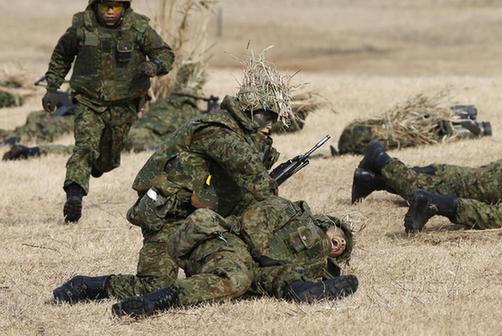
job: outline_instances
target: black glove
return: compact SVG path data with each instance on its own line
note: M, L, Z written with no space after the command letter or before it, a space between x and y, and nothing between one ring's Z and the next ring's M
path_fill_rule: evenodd
M46 93L42 99L42 105L45 111L49 113L51 113L55 111L57 107L59 100L57 92L57 90L52 89L48 89Z
M279 266L287 264L288 262L283 260L279 260L273 259L269 257L265 256L260 256L254 259L257 262L260 267L266 267Z
M154 77L157 75L159 68L158 64L155 64L157 63L150 61L149 61L142 63L140 66L140 71L144 74L149 77Z
M4 154L2 160L5 161L10 161L14 160L27 159L31 157L37 157L41 155L40 148L38 147L28 147L21 145L14 145L11 149Z

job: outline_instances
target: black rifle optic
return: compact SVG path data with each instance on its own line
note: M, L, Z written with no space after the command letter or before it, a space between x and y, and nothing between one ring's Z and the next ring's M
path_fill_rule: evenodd
M331 137L327 135L323 138L308 151L293 158L283 163L276 167L269 175L277 182L277 185L280 185L293 175L308 165L310 156L328 141Z
M208 113L217 112L220 108L219 97L211 95L210 97L206 97L194 95L183 93L176 93L176 95L181 96L189 97L197 100L201 100L207 103L207 110L204 110L203 113Z

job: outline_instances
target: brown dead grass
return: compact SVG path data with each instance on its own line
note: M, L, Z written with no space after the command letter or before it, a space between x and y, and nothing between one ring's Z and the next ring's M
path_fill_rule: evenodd
M56 156L25 162L0 162L0 335L238 335L326 335L336 333L365 335L502 335L502 236L500 232L460 232L443 219L434 220L424 233L410 239L403 233L403 219L406 209L396 196L376 193L357 206L351 206L349 201L352 173L361 157L353 156L314 160L309 167L283 185L281 194L294 200L306 199L315 211L350 217L356 226L358 242L351 265L344 271L357 274L361 287L354 297L337 302L299 305L264 299L205 306L172 312L139 322L114 320L110 312L111 301L62 307L49 304L52 289L76 274L101 274L134 272L141 241L140 232L123 218L136 198L130 187L131 180L150 154L124 154L122 167L91 183L91 194L86 198L83 221L76 225L64 225L61 217L64 195L62 188L65 158ZM449 86L456 101L475 104L480 110L479 119L492 121L495 137L390 152L410 164L417 165L439 162L476 166L498 159L502 153L501 82L497 66L498 45L474 52L475 47L463 43L453 24L471 17L474 27L495 24L483 34L466 33L465 39L485 42L496 38L502 9L498 2L449 0L434 7L429 0L422 2L400 0L370 1L316 0L310 18L305 12L305 0L274 1L291 5L280 10L268 1L261 0L254 3L271 8L258 21L261 34L268 37L267 44L283 44L283 24L288 23L299 47L325 43L321 28L333 24L333 34L342 34L356 46L363 45L368 31L375 25L374 42L380 44L378 36L385 36L387 43L402 47L396 35L413 32L423 40L406 45L401 54L335 56L348 61L342 65L313 60L318 68L329 65L330 73L301 73L297 81L313 83L333 106L310 116L301 134L277 136L276 143L283 160L303 151L329 132L335 140L350 120L377 114L419 92L430 94ZM54 6L61 5L65 16L80 7L77 3L60 0L40 3L37 13L29 12L36 18L21 25L17 22L23 9L36 2L26 0L10 6L0 2L3 32L12 32L19 27L21 34L1 34L0 62L26 61L28 69L44 69L50 48L69 21L54 12ZM215 94L236 93L240 70L211 70L207 91ZM39 109L39 96L24 107L0 110L0 128L21 124L29 110ZM246 2L240 2L243 13L232 18L232 22L243 22L236 35L251 24L247 14L258 11ZM304 63L297 48L280 52L278 59ZM450 47L434 49L435 35L450 41ZM426 77L406 76L417 72L434 73L435 68L448 75ZM55 22L47 27L33 29L36 22ZM489 76L457 76L465 71ZM423 26L430 26L431 36L422 32ZM276 25L259 25L264 19ZM421 20L410 20L412 11ZM393 32L397 22L402 29ZM330 4L340 5L335 12ZM433 27L444 27L441 33ZM333 20L326 18L329 10ZM377 75L389 69L389 74ZM487 57L478 57L482 51Z

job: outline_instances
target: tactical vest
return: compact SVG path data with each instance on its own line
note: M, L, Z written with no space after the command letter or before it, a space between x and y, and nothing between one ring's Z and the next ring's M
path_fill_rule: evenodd
M218 200L217 212L224 216L229 214L240 198L240 190L226 174L224 170L207 160L202 154L192 152L190 147L195 133L204 128L213 126L231 130L259 152L258 145L255 138L244 131L230 114L224 111L216 113L202 115L193 119L175 131L166 143L163 148L152 155L139 172L133 184L133 189L142 194L152 187L165 195L179 193L184 198L181 202L190 202L188 196L193 192L200 194L215 193L214 198ZM205 182L210 175L215 191L206 190ZM221 194L232 195L232 198L217 196Z
M148 26L148 18L128 10L125 15L120 26L114 29L108 29L99 24L92 9L88 9L84 12L78 13L74 16L72 25L76 30L79 42L79 49L75 62L70 84L75 93L85 96L97 101L114 102L132 99L145 96L150 86L150 79L139 71L140 64L146 61L146 56L142 51L141 42Z
M327 259L331 250L331 243L329 238L321 228L316 225L308 205L304 202L298 202L294 203L279 197L272 197L265 201L256 204L254 208L250 208L242 215L242 234L252 249L252 254L261 254L277 260L285 260L304 267L308 275L312 278L318 278L324 275L327 264Z

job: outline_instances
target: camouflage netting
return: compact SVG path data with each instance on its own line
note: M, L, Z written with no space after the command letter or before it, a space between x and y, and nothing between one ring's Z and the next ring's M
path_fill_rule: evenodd
M0 91L0 108L3 108L20 106L23 104L23 100L22 96L18 95L18 94L5 91L4 92L1 88Z
M290 83L292 76L283 75L278 72L273 64L269 63L265 58L265 54L272 47L270 47L257 54L251 52L242 62L244 69L244 75L238 92L236 96L241 108L246 111L269 110L278 114L278 121L283 123L284 125L288 125L297 119L293 112L291 104L292 99L291 94L292 87Z

